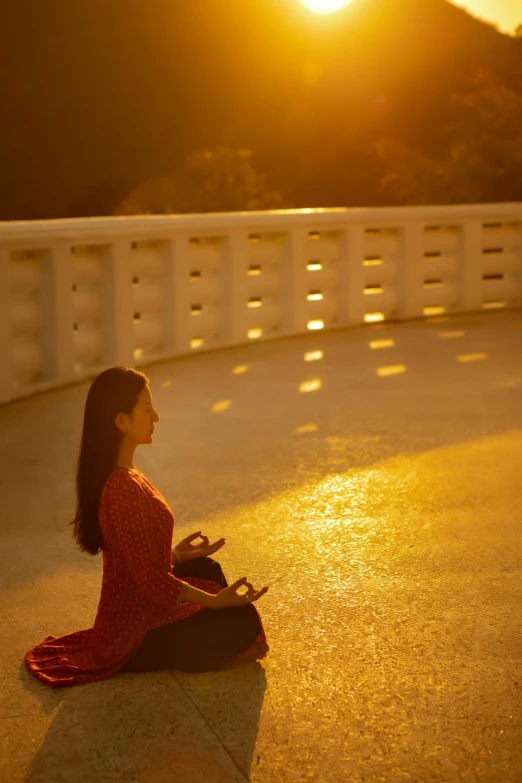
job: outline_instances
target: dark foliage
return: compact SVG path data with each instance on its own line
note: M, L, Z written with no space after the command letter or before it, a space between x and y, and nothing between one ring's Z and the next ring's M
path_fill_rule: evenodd
M3 118L0 128L0 219L25 219L112 213L148 182L166 177L177 190L174 209L247 209L249 204L307 206L375 205L423 199L453 201L462 199L500 201L521 196L494 160L518 155L518 142L507 126L497 128L491 149L478 145L463 156L455 151L470 144L466 128L482 113L484 104L479 83L484 70L504 96L512 122L521 126L522 37L504 35L444 0L355 0L341 13L322 17L310 13L295 0L196 0L177 2L170 0L77 0L73 2L17 0L0 8L0 96ZM482 174L462 193L450 177L434 188L411 193L408 183L396 183L398 149L405 160L419 161L429 183L430 160L445 166L456 154L465 170L481 159ZM206 178L191 169L191 161L206 150L218 161L221 149L234 158L242 150L251 151L250 168L229 184L210 170ZM208 177L222 183L210 199L201 183ZM460 118L463 100L470 100L465 121ZM179 189L192 192L188 203L179 197ZM469 97L477 82L476 107Z

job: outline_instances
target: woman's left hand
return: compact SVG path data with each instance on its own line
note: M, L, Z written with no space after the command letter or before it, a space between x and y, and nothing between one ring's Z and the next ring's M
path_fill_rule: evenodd
M181 562L211 555L223 546L225 542L223 538L210 545L208 537L201 535L201 531L198 531L188 536L180 542L173 548L172 563L176 565L176 560L174 552L176 552ZM203 541L194 546L190 543L199 537Z

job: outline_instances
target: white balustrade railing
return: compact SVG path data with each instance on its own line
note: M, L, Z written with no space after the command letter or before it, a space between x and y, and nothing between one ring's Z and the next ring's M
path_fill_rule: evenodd
M522 304L522 203L424 207L306 210L248 213L94 218L0 223L0 403L83 379L116 364L132 366L219 347L377 321L417 318L438 313L450 314L499 307L516 307Z

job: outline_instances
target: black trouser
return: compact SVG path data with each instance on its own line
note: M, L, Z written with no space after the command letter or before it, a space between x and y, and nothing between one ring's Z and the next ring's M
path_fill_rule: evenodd
M252 603L240 606L217 609L204 608L190 617L148 631L138 648L120 670L130 672L148 672L174 668L189 672L218 671L225 661L246 650L255 642L261 630L258 615ZM228 584L219 563L208 556L187 561L172 568L172 572L177 578L194 577L216 581L226 588Z

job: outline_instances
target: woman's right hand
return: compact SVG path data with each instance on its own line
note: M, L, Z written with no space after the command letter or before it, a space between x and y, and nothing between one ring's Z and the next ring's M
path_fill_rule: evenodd
M266 593L269 588L266 586L259 591L255 591L251 583L247 582L247 577L243 577L222 590L214 596L213 608L223 608L231 606L241 606L258 600L262 595ZM247 593L237 594L238 587L246 585L247 589Z

